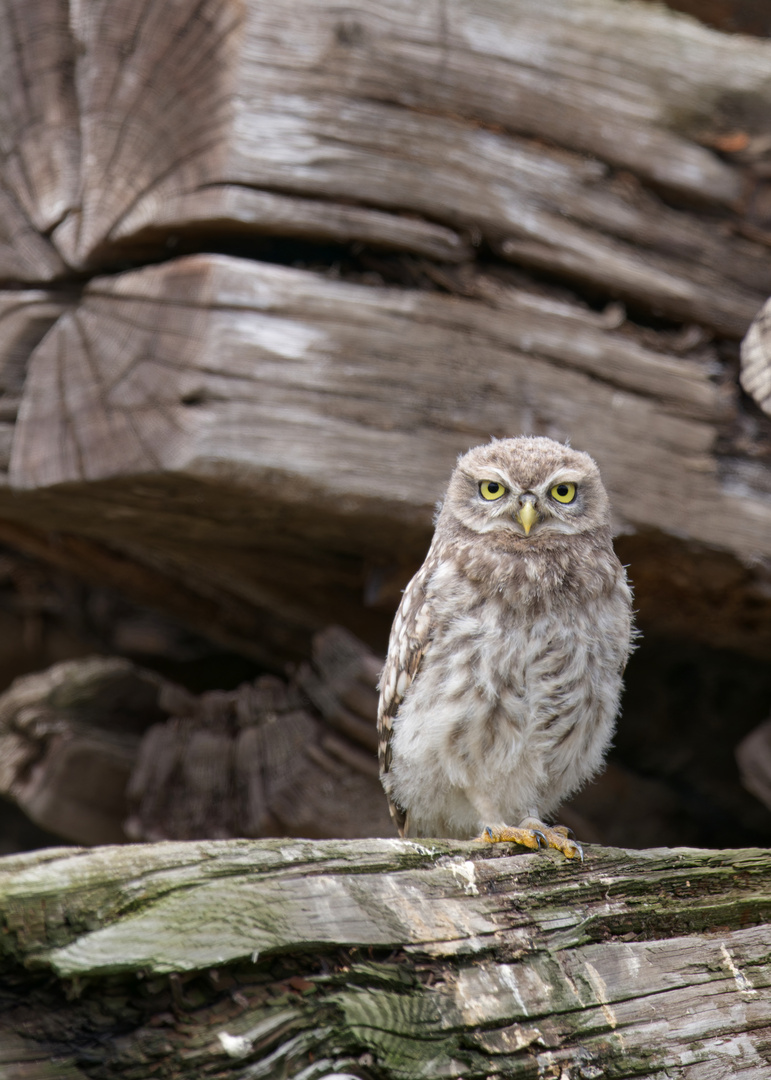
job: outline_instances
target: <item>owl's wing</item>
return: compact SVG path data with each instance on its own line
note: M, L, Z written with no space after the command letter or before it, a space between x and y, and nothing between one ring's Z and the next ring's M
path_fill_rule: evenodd
M391 766L393 725L400 705L417 673L430 640L431 614L426 594L427 583L438 562L430 551L429 556L405 590L392 627L387 658L379 684L380 692L378 712L379 759L381 776L387 774ZM388 796L389 812L402 836L408 809L399 806Z

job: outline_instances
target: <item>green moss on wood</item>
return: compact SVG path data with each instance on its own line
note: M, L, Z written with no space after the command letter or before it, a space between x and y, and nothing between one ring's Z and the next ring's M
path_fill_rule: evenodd
M26 1039L41 1061L61 1060L95 1078L199 1075L320 1079L317 1062L341 1063L378 1078L579 1076L657 1077L687 1061L728 1061L737 1039L765 1067L766 1044L753 1032L771 1025L771 966L766 919L771 895L771 852L711 852L691 850L631 852L591 848L582 867L548 853L530 855L473 844L373 840L344 842L268 841L145 845L87 851L72 848L0 861L0 941L5 961L0 978L0 1033L17 1029L23 1001Z

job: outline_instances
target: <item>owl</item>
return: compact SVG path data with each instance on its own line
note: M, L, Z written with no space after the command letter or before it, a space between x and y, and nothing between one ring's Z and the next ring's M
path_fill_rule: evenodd
M380 678L378 720L381 779L400 835L516 842L530 848L554 847L570 858L584 854L566 827L545 825L560 803L600 769L615 724L625 667L633 639L632 593L612 546L609 502L595 462L586 454L547 438L522 436L476 447L459 458L437 517L434 536L425 562L406 588L392 627L386 663Z

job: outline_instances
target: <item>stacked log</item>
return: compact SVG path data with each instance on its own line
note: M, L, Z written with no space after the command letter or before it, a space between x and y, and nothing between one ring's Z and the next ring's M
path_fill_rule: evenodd
M4 172L0 213L3 395L0 422L7 480L0 497L0 539L167 610L274 669L308 655L310 636L329 621L342 623L382 650L393 601L426 549L432 510L457 453L491 436L530 431L571 439L600 461L628 547L643 620L666 630L769 655L770 426L738 388L735 347L771 289L767 129L771 48L766 41L727 36L654 6L599 0L466 4L416 13L411 4L339 9L317 0L140 7L129 0L81 6L4 0L0 13ZM736 570L728 618L704 620L704 572L717 554ZM679 591L675 613L658 602L669 587ZM745 626L749 607L760 616L761 630ZM696 568L684 583L680 563Z
M771 291L771 42L721 31L769 32L749 3L671 5L710 17L712 27L642 0L458 0L439 5L301 0L0 1L0 627L0 790L43 829L28 842L118 846L14 855L0 864L0 1071L15 1079L214 1075L248 1077L616 1076L763 1077L769 1069L768 853L735 846L771 838L771 674L771 351L763 307ZM438 840L421 846L392 838L373 758L374 685L399 593L426 553L434 507L458 453L491 437L523 432L568 439L597 458L613 501L618 552L630 568L644 638L629 667L626 705L609 771L563 812L585 840L633 846L708 844L737 850L605 850L588 845L586 865Z

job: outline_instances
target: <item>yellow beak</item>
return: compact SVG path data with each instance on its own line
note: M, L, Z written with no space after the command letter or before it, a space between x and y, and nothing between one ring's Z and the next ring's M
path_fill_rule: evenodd
M523 527L527 537L534 523L538 520L540 516L533 503L528 501L522 505L516 515L516 519Z

